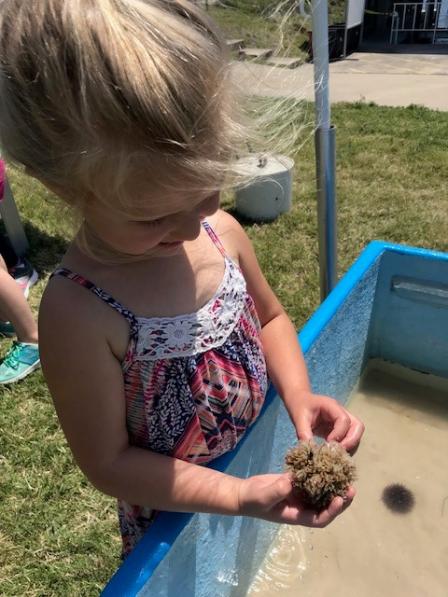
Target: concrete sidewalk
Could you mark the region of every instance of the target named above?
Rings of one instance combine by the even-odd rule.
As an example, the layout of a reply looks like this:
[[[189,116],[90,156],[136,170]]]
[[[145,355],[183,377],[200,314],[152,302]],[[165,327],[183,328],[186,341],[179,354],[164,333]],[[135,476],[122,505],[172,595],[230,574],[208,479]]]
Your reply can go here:
[[[410,104],[419,104],[430,108],[448,111],[448,55],[417,55],[356,53],[344,60],[330,64],[330,97],[332,102],[349,101],[372,101],[380,105],[395,106],[406,106]],[[294,70],[267,66],[248,62],[236,62],[233,66],[233,75],[239,87],[246,93],[274,97],[288,96],[309,100],[314,100],[313,68],[312,64],[306,64]]]

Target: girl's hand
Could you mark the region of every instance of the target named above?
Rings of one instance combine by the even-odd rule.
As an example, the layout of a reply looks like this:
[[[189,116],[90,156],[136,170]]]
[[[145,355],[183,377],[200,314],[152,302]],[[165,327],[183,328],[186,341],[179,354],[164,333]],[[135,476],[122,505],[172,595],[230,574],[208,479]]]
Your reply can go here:
[[[256,517],[273,522],[321,528],[326,526],[350,505],[355,495],[354,487],[348,487],[346,498],[337,497],[333,499],[328,508],[320,512],[308,509],[301,504],[294,491],[289,473],[281,474],[268,474],[250,477],[241,481],[238,494],[239,506],[239,514],[247,516]]]
[[[293,419],[299,440],[304,441],[310,441],[316,435],[324,438],[327,442],[335,441],[341,444],[349,453],[353,454],[357,448],[364,431],[364,424],[356,417],[351,414],[335,400],[325,396],[312,394],[311,392],[302,392],[297,400]]]

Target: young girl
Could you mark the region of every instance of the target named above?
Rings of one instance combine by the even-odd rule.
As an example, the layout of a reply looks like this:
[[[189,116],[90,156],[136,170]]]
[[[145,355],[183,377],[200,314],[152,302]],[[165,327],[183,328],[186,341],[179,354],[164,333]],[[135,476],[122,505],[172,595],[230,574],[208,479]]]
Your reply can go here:
[[[0,141],[6,152],[49,188],[80,211],[83,224],[46,290],[39,315],[42,365],[64,432],[78,464],[96,488],[118,498],[124,554],[128,554],[150,525],[156,511],[181,511],[253,516],[284,523],[325,526],[351,502],[355,489],[349,488],[345,501],[338,497],[321,513],[305,510],[293,494],[289,474],[271,474],[240,479],[200,466],[233,449],[261,412],[269,377],[280,393],[302,441],[318,434],[354,451],[363,432],[363,424],[330,398],[312,394],[295,330],[261,272],[247,235],[231,216],[219,210],[219,190],[228,176],[240,130],[234,118],[224,43],[201,9],[184,0],[36,0],[32,2],[2,0],[0,16]]]

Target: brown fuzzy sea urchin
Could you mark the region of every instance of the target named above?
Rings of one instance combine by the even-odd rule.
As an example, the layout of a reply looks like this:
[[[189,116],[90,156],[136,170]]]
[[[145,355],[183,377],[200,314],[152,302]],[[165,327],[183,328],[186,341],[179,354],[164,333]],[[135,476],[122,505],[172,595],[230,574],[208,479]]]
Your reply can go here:
[[[326,508],[334,497],[339,496],[343,497],[347,489],[356,477],[355,468],[348,453],[339,444],[334,442],[317,445],[310,442],[301,444],[289,450],[285,458],[286,465],[293,475],[293,485],[302,502],[308,507],[320,511]]]

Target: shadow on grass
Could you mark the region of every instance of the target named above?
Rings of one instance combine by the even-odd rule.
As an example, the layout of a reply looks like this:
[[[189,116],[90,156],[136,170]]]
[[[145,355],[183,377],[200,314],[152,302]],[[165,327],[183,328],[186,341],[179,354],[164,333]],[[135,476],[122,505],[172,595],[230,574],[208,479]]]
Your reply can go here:
[[[225,207],[225,211],[235,218],[242,226],[246,228],[250,228],[256,225],[256,226],[260,228],[270,224],[275,220],[254,221],[246,217],[238,212],[235,207]]]
[[[50,274],[56,267],[62,258],[68,247],[69,243],[64,237],[57,235],[50,235],[41,229],[28,222],[24,222],[24,227],[29,243],[29,248],[27,256],[32,263],[34,267],[38,270],[40,274]]]

